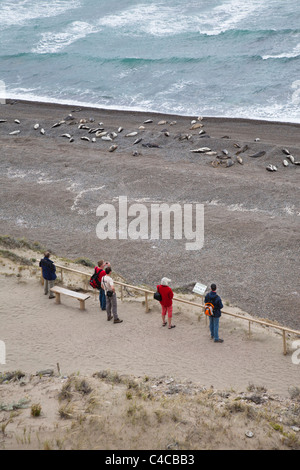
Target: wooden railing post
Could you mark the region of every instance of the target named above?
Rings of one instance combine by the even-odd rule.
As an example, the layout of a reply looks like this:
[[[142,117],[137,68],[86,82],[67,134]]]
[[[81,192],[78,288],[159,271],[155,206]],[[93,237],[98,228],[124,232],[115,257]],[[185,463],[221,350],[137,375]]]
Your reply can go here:
[[[286,355],[287,353],[286,337],[286,332],[287,331],[283,330],[283,354]]]
[[[145,293],[145,301],[146,313],[150,312],[149,311],[148,299],[148,295],[146,291]]]

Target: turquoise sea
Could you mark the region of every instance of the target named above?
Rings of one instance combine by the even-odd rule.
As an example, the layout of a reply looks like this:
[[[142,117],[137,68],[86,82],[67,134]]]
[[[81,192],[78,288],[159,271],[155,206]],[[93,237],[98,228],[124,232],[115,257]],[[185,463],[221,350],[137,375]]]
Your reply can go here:
[[[0,0],[0,80],[4,83],[7,98],[45,101],[129,110],[143,110],[194,116],[216,116],[300,122],[300,0],[166,0],[119,0]]]

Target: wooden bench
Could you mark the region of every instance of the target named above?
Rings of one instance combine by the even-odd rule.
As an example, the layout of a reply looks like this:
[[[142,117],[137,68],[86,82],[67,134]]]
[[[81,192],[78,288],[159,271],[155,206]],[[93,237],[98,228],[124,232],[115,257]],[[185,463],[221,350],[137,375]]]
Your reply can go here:
[[[69,296],[78,299],[80,303],[80,308],[81,310],[85,310],[85,301],[91,296],[89,295],[80,293],[57,286],[54,287],[50,289],[55,295],[56,300],[55,300],[57,304],[60,304],[61,302],[60,298],[61,294]]]

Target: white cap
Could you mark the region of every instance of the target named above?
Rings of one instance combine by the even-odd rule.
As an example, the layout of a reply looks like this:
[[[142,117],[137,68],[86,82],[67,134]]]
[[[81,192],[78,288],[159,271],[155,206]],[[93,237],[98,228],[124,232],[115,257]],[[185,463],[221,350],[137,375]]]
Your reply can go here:
[[[161,280],[161,285],[168,285],[171,281],[171,279],[166,278],[168,277],[163,277]]]

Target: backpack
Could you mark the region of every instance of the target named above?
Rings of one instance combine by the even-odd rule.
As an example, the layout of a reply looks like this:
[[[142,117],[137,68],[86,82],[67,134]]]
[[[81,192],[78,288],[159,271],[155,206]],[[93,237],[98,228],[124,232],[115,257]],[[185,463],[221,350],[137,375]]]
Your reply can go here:
[[[91,287],[96,289],[100,289],[101,285],[101,281],[100,283],[98,276],[100,271],[96,271],[96,267],[94,273],[91,277],[89,281],[89,283]]]
[[[209,316],[214,317],[214,305],[212,303],[206,302],[208,303],[205,303],[204,307],[204,311],[205,315]]]
[[[158,301],[162,301],[162,295],[160,293],[158,288],[157,287],[157,291],[154,293],[153,298]]]
[[[160,293],[157,291],[156,291],[153,296],[155,300],[160,301],[162,301],[162,297]]]

